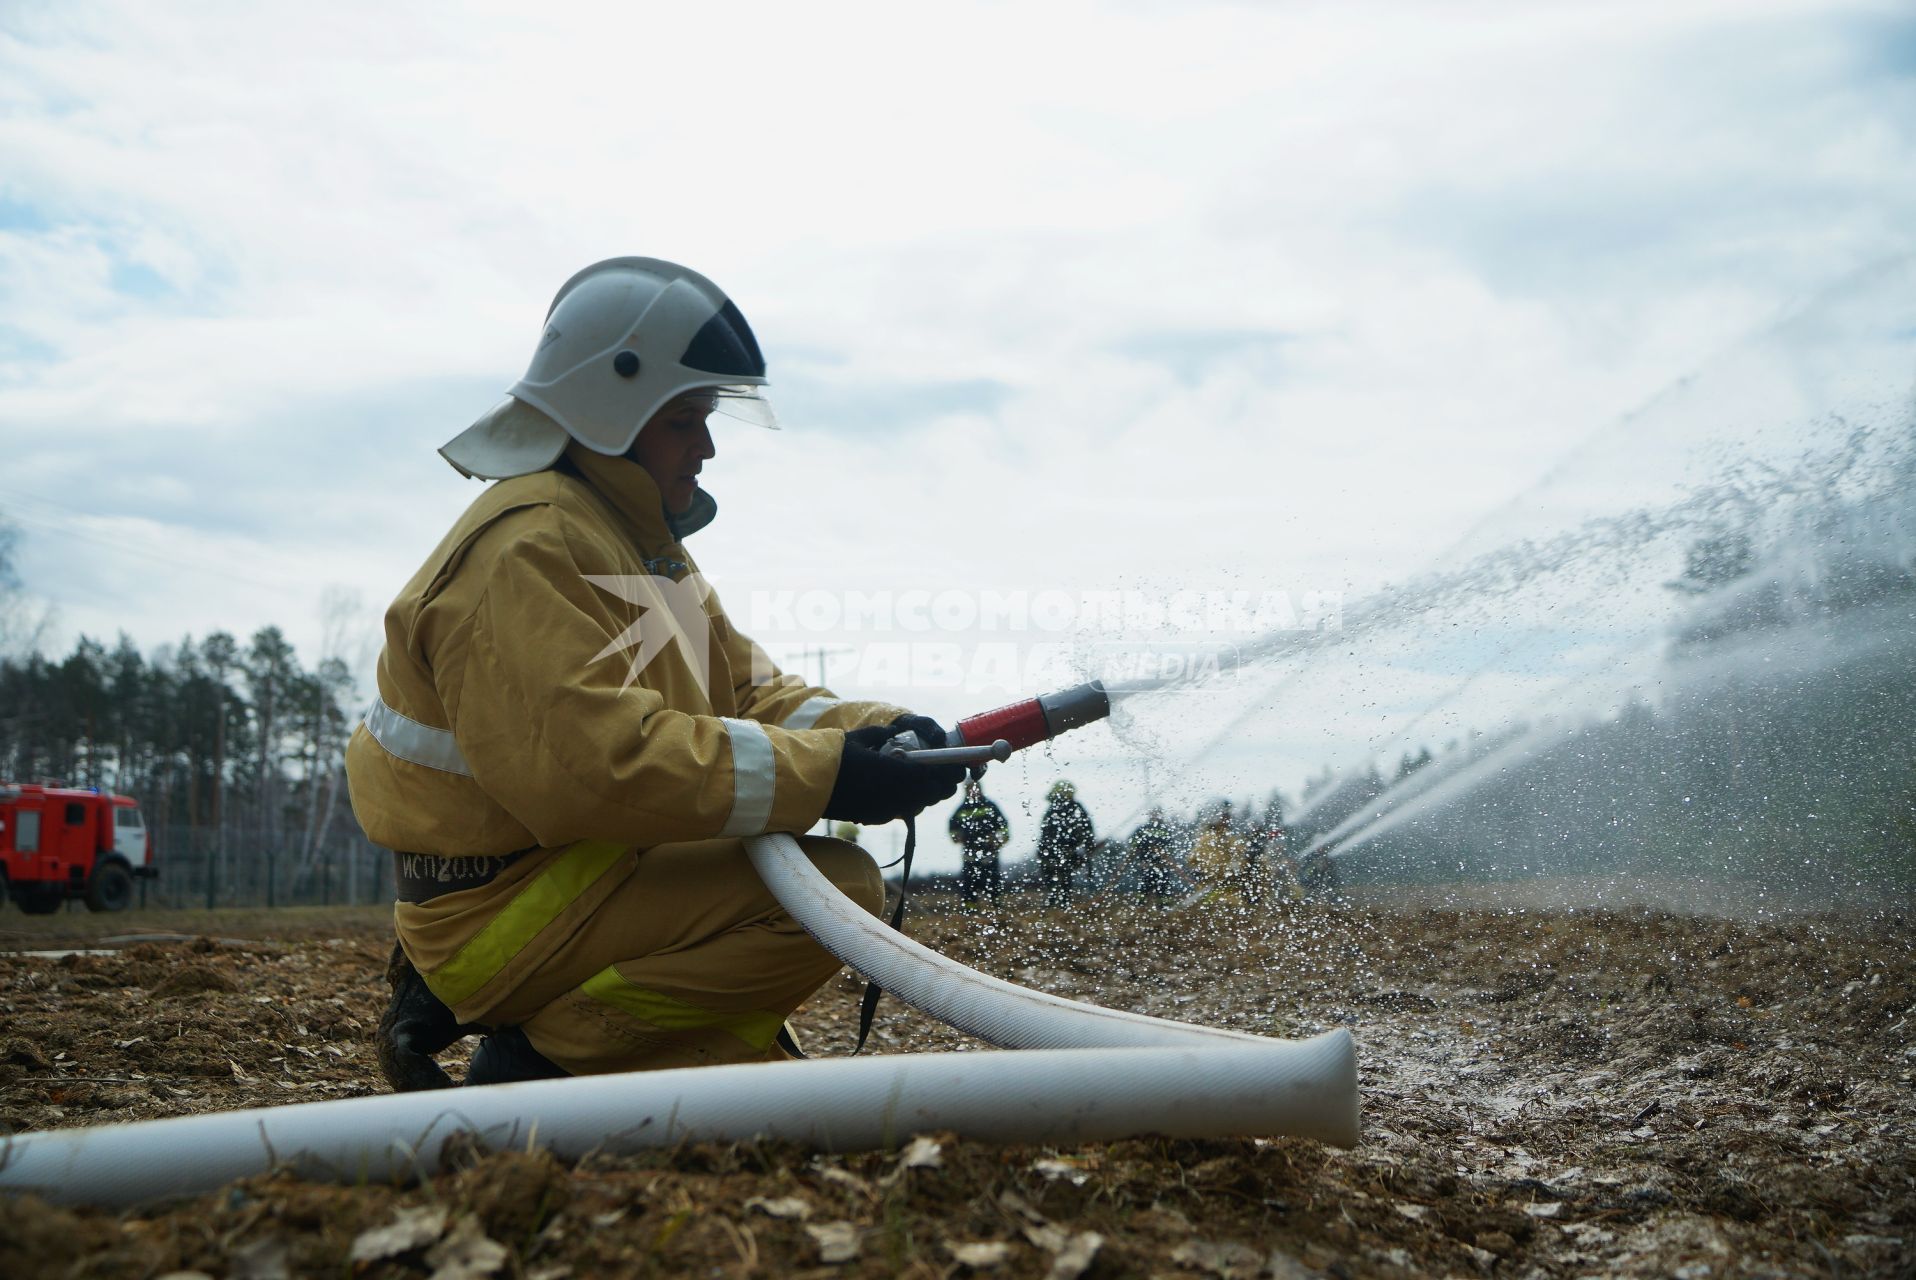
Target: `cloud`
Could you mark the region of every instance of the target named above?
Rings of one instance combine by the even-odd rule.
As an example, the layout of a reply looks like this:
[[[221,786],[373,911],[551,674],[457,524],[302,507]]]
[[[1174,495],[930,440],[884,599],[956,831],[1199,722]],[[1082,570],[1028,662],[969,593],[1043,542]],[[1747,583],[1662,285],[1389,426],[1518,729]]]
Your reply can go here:
[[[1161,363],[1174,372],[1182,382],[1192,386],[1217,369],[1239,364],[1255,366],[1267,379],[1276,376],[1285,346],[1299,340],[1296,335],[1269,331],[1188,329],[1145,331],[1120,340],[1112,347],[1113,354],[1126,358]]]
[[[813,372],[801,365],[797,372],[786,372],[778,378],[777,404],[796,421],[832,433],[874,433],[893,439],[953,416],[988,419],[995,414],[1012,394],[1012,389],[992,379],[967,379],[901,384],[872,381],[847,382],[836,369]]]
[[[799,6],[463,5],[459,20],[412,0],[293,8],[214,0],[185,9],[116,2],[10,7],[0,26],[0,502],[27,513],[29,588],[63,598],[69,628],[126,628],[147,644],[193,629],[283,623],[310,655],[319,625],[304,600],[332,581],[383,602],[473,494],[431,451],[483,410],[522,370],[553,288],[586,261],[634,250],[689,262],[733,291],[765,342],[786,433],[725,432],[710,474],[725,513],[696,549],[728,600],[758,585],[941,582],[1093,586],[1179,579],[1363,592],[1412,571],[1593,432],[1826,282],[1907,247],[1916,212],[1911,22],[1895,5],[1772,0],[1452,7],[969,3],[921,13],[873,3]],[[178,589],[127,545],[185,564]]]

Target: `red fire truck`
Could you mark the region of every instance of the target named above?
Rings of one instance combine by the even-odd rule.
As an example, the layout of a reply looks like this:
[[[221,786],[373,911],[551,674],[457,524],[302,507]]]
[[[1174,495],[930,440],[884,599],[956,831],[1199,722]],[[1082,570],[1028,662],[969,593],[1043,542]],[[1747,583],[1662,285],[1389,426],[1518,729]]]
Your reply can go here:
[[[82,897],[93,911],[118,911],[132,904],[135,877],[152,877],[159,872],[150,835],[134,799],[103,790],[0,783],[0,895],[9,896],[26,913],[43,914],[55,911],[70,897]]]

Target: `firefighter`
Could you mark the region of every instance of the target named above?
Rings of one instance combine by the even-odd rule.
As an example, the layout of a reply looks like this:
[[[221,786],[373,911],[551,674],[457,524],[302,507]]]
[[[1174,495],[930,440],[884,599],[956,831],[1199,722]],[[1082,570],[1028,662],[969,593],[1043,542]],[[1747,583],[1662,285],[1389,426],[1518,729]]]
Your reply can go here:
[[[1038,850],[1038,859],[1045,890],[1046,907],[1065,907],[1071,903],[1073,873],[1085,865],[1094,836],[1091,820],[1084,806],[1075,799],[1075,789],[1069,781],[1060,779],[1048,790],[1048,804],[1041,823]]]
[[[744,837],[806,830],[822,818],[874,824],[912,815],[954,793],[964,771],[886,758],[878,749],[904,727],[937,745],[944,731],[896,705],[844,700],[782,672],[732,624],[683,543],[716,516],[702,473],[714,456],[713,413],[772,428],[763,357],[740,310],[704,276],[657,259],[617,258],[585,268],[558,291],[528,371],[503,402],[439,451],[463,475],[490,480],[387,610],[375,701],[351,739],[346,758],[354,810],[372,840],[396,851],[398,943],[389,972],[394,994],[376,1038],[382,1069],[398,1090],[451,1084],[432,1056],[469,1031],[487,1031],[468,1068],[467,1083],[779,1058],[792,1052],[784,1020],[840,966],[773,901],[746,858]],[[882,905],[882,883],[869,854],[845,841],[803,838],[806,857],[867,911]]]
[[[1191,856],[1191,868],[1213,898],[1236,899],[1247,893],[1251,868],[1251,846],[1235,828],[1230,802],[1221,803],[1194,843]]]
[[[1142,891],[1150,896],[1162,898],[1176,891],[1181,879],[1173,862],[1173,834],[1161,807],[1153,806],[1148,812],[1145,822],[1130,836],[1130,857],[1138,866]]]
[[[962,860],[960,878],[961,899],[966,905],[975,904],[981,896],[994,903],[998,900],[1002,887],[1000,851],[1009,838],[1009,827],[1002,809],[985,795],[980,781],[974,776],[966,784],[965,799],[952,813],[948,826],[948,835],[961,849]]]
[[[1262,820],[1255,826],[1252,845],[1253,889],[1260,901],[1274,894],[1278,901],[1295,901],[1304,896],[1299,876],[1299,863],[1291,853],[1289,835],[1284,825],[1281,801],[1274,794]]]

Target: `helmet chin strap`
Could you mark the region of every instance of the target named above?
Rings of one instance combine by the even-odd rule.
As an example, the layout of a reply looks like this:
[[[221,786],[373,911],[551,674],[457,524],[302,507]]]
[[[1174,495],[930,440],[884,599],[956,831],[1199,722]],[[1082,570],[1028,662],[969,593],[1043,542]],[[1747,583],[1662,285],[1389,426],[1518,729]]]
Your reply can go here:
[[[894,931],[901,931],[910,884],[910,877],[916,842],[915,818],[904,818],[906,833],[902,857],[891,865],[902,863],[899,896],[888,923]],[[869,980],[861,1000],[856,1040],[852,1053],[855,1057],[865,1045],[880,1001],[885,992],[876,980]]]

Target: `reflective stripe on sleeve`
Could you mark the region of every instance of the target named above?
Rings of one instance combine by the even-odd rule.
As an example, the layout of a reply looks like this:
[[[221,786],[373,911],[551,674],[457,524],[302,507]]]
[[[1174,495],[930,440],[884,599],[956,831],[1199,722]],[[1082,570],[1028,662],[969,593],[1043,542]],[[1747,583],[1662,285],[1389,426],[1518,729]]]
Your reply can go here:
[[[523,949],[625,854],[629,846],[606,841],[586,840],[572,844],[531,880],[476,934],[445,963],[424,976],[427,985],[447,1006],[459,1005],[482,989]]]
[[[472,772],[465,761],[451,732],[425,725],[393,710],[377,694],[363,719],[372,738],[389,754],[416,764],[463,776],[472,776]]]
[[[785,1019],[766,1010],[726,1013],[710,1010],[659,992],[638,986],[621,975],[616,967],[608,967],[582,984],[581,993],[664,1031],[679,1031],[715,1028],[725,1031],[759,1052],[769,1049]]]
[[[771,818],[776,783],[776,758],[771,742],[761,726],[749,720],[720,717],[728,732],[732,751],[734,775],[734,799],[730,816],[720,833],[720,837],[742,837],[764,833]]]
[[[783,721],[781,727],[797,730],[811,729],[826,711],[839,704],[840,699],[827,695],[816,695],[803,703],[789,716]]]

